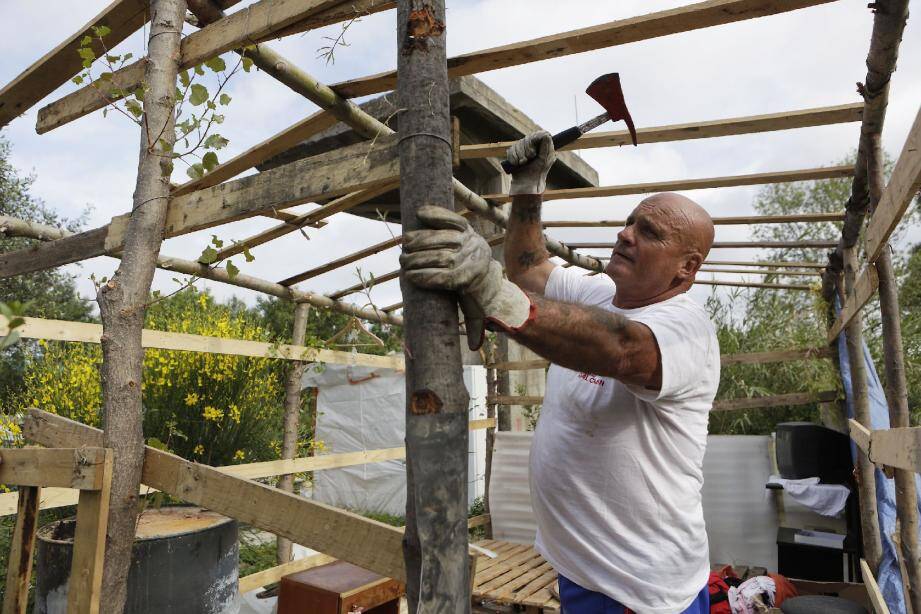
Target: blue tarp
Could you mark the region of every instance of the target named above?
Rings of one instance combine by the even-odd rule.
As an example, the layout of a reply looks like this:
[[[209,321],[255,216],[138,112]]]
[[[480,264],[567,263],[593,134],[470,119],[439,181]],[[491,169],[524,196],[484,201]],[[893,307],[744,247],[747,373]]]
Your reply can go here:
[[[897,554],[891,536],[895,531],[896,515],[894,480],[887,478],[884,473],[876,469],[876,490],[879,524],[882,535],[882,558],[877,575],[877,580],[882,594],[892,614],[905,614],[903,588]],[[866,366],[868,391],[872,429],[886,429],[890,427],[888,406],[884,391],[868,348],[864,342],[863,347],[863,355]],[[840,370],[846,396],[847,413],[850,418],[854,418],[853,394],[851,380],[849,358],[846,346],[845,333],[838,335],[838,347],[840,358]],[[840,313],[840,306],[836,301],[836,308]],[[856,448],[852,445],[852,452],[856,452]]]

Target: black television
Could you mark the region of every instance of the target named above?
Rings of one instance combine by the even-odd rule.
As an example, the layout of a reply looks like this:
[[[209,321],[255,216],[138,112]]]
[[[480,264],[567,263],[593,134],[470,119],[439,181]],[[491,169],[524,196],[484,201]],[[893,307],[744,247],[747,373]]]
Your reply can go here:
[[[800,479],[812,477],[818,477],[822,483],[834,483],[845,484],[851,481],[853,467],[849,437],[834,430],[809,422],[788,422],[776,424],[776,452],[778,468],[782,477],[788,479]]]

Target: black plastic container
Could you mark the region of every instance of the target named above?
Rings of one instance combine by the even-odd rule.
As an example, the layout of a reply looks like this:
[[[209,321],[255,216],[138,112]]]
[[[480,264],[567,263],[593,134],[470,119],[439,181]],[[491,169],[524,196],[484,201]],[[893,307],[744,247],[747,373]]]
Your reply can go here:
[[[144,511],[139,522],[128,580],[128,598],[124,614],[233,614],[239,611],[238,584],[238,527],[236,521],[199,508],[185,507],[171,507]],[[74,519],[65,519],[39,528],[36,565],[35,614],[66,614],[67,592],[73,549]]]

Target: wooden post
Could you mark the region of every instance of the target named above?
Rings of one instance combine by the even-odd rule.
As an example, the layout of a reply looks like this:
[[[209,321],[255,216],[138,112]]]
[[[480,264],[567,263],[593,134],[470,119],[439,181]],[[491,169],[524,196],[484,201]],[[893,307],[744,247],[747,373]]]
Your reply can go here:
[[[862,538],[864,556],[875,576],[878,572],[882,554],[882,544],[878,516],[876,493],[875,467],[865,452],[857,448],[858,487]],[[866,428],[872,429],[870,417],[866,364],[864,360],[862,320],[859,314],[851,320],[846,329],[846,340],[850,369],[855,419]],[[859,270],[859,264],[855,248],[846,248],[845,253],[844,282],[845,296],[853,292]]]
[[[104,558],[111,486],[113,461],[112,451],[106,450],[104,463],[102,467],[102,488],[98,490],[81,490],[79,495],[68,596],[68,614],[98,614],[100,610],[101,589],[103,578]]]
[[[487,414],[487,419],[496,419],[496,404],[490,401],[489,397],[498,395],[497,386],[497,371],[493,366],[496,362],[496,344],[494,340],[487,340],[486,380],[487,384],[487,398],[486,402]],[[493,454],[496,426],[490,426],[486,432],[486,440],[484,510],[484,514],[490,514],[490,497],[489,493],[491,481]],[[490,522],[486,529],[486,539],[492,539],[492,523]]]
[[[886,384],[886,396],[888,402],[891,428],[910,427],[910,414],[908,402],[897,283],[893,269],[889,245],[883,248],[876,265],[878,275]],[[918,536],[919,522],[915,476],[914,472],[906,469],[895,469],[896,504],[897,516],[900,523],[901,550],[908,573],[907,583],[910,589],[905,598],[913,612],[921,612],[921,547]],[[871,138],[867,158],[869,191],[871,207],[875,208],[885,186],[882,168],[882,152],[878,133]]]
[[[100,287],[97,298],[104,329],[102,338],[103,362],[101,369],[105,432],[104,445],[115,452],[103,584],[103,598],[108,612],[121,614],[126,601],[126,586],[138,513],[138,495],[144,456],[141,389],[143,354],[141,334],[151,284],[161,243],[168,201],[173,158],[175,95],[181,33],[186,5],[185,0],[152,0],[144,99],[137,180],[132,211],[128,224],[122,260],[113,278]]]
[[[297,449],[301,403],[301,379],[307,363],[301,361],[293,361],[290,365],[287,376],[285,388],[285,405],[283,437],[281,455],[281,459],[294,459],[297,455]],[[309,312],[309,305],[305,303],[299,303],[295,305],[292,339],[292,344],[302,346],[305,340],[307,323]],[[292,561],[292,542],[284,537],[277,537],[277,561],[279,565]],[[278,488],[293,493],[294,476],[290,474],[280,476]]]
[[[26,614],[28,602],[34,547],[38,525],[39,505],[41,488],[36,486],[19,486],[17,514],[9,552],[5,594],[2,614]]]
[[[469,397],[463,383],[456,297],[452,294],[417,289],[401,275],[400,283],[404,299],[407,401],[406,424],[407,469],[407,522],[403,541],[409,612],[470,613],[469,561],[467,551],[467,417]],[[399,78],[396,91],[399,109],[401,218],[404,232],[421,228],[415,211],[424,204],[454,209],[451,135],[444,28],[445,20],[444,0],[398,0],[397,28]]]

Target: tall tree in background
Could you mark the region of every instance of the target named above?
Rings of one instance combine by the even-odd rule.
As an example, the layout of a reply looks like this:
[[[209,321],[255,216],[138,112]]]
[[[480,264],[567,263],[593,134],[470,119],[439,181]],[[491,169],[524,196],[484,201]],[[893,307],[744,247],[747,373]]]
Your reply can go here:
[[[29,303],[28,316],[77,321],[92,321],[92,304],[78,294],[73,276],[58,270],[51,269],[23,275],[0,279],[0,301]],[[30,190],[36,178],[20,174],[10,161],[11,147],[7,141],[0,137],[0,216],[7,216],[77,231],[84,220],[85,214],[73,219],[68,219],[54,212],[42,201],[31,195]],[[25,354],[34,348],[34,343],[23,342],[0,352],[0,398],[9,399],[20,390]],[[0,222],[0,252],[8,252],[28,247],[35,240],[4,236]]]

